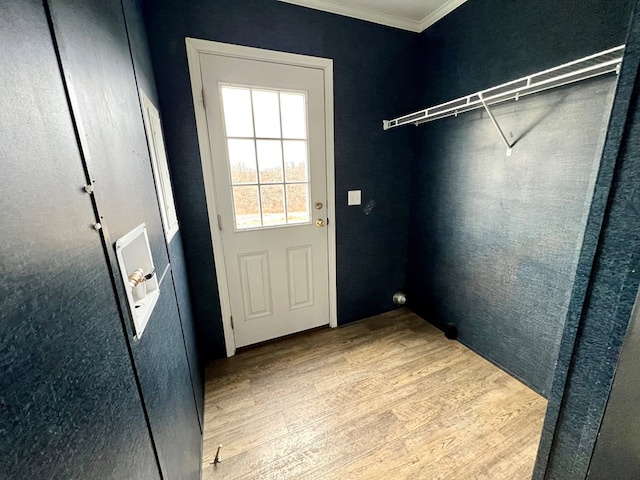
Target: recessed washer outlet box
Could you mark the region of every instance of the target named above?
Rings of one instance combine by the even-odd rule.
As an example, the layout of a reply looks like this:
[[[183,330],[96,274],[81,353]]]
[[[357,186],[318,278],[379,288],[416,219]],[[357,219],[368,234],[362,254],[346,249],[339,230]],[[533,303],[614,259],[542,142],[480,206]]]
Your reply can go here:
[[[152,257],[145,224],[141,224],[115,242],[116,254],[125,291],[127,296],[129,310],[137,339],[141,337],[159,297],[159,288],[158,279]],[[138,284],[135,289],[131,287],[130,278],[137,270],[141,270],[145,280]]]

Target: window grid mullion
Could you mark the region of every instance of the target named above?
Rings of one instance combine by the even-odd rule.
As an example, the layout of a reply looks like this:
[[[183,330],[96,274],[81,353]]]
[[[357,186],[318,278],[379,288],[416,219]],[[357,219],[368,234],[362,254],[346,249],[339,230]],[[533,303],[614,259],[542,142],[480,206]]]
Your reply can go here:
[[[280,135],[281,155],[282,177],[283,198],[284,202],[284,209],[285,223],[289,225],[288,216],[288,204],[287,200],[286,177],[286,170],[284,160],[284,148],[283,139],[282,120],[281,97],[281,92],[278,91],[278,112],[280,127]]]
[[[258,156],[257,141],[256,133],[255,116],[253,102],[253,89],[250,90],[251,102],[251,112],[253,128],[253,140],[255,152],[256,164],[256,176],[257,182],[258,198],[260,217],[260,226],[264,226],[264,218],[263,214],[261,193],[260,172]]]
[[[262,197],[262,186],[281,186],[283,191],[284,211],[284,225],[289,225],[287,187],[289,185],[305,185],[307,196],[307,211],[310,219],[311,213],[309,209],[310,200],[309,158],[308,151],[309,145],[307,133],[307,138],[285,138],[283,135],[281,97],[281,92],[277,90],[278,96],[278,114],[280,126],[280,137],[258,137],[256,134],[256,126],[254,102],[254,91],[258,89],[248,88],[250,95],[250,100],[251,118],[253,130],[253,136],[225,136],[228,151],[228,140],[233,139],[253,140],[255,156],[256,178],[256,182],[240,183],[234,183],[232,178],[231,180],[232,191],[234,186],[256,187],[258,192],[258,203],[260,218],[260,227],[265,227]],[[258,140],[274,141],[279,141],[281,148],[281,156],[282,178],[282,182],[262,182],[260,176],[260,172],[257,143]],[[305,163],[306,177],[306,181],[287,181],[286,172],[286,167],[284,157],[284,141],[301,141],[305,143],[307,148],[307,158]],[[234,217],[236,213],[234,210]]]
[[[269,137],[247,136],[228,136],[224,138],[233,139],[244,139],[248,140],[252,139],[263,140],[276,140],[280,139],[286,141],[293,141],[306,142],[309,140],[305,138],[301,138],[277,137]]]

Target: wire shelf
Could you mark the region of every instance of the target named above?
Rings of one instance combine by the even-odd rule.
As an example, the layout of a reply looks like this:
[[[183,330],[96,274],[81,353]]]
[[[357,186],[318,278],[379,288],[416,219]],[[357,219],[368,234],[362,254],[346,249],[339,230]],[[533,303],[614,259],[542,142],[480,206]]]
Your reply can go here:
[[[622,62],[625,45],[620,46],[515,80],[463,97],[390,120],[383,120],[383,126],[385,130],[409,124],[417,125],[477,109],[483,108],[510,100],[517,100],[521,97],[595,77],[614,72],[618,73]]]

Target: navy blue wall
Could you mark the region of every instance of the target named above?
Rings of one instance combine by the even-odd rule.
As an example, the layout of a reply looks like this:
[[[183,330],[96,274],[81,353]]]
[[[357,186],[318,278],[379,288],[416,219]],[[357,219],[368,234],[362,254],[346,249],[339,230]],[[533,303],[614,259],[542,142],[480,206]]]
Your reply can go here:
[[[192,313],[187,274],[182,245],[181,231],[177,231],[174,235],[168,245],[168,255],[171,266],[172,279],[177,299],[182,331],[189,362],[189,366],[201,425],[203,420],[204,400],[203,380],[204,376],[203,363],[199,356],[194,318]],[[142,15],[141,0],[123,0],[123,7],[133,62],[135,76],[138,88],[143,90],[152,103],[158,108],[159,104],[149,49],[146,29]]]
[[[105,240],[109,246],[108,257],[115,276],[119,275],[113,243],[141,223],[146,224],[156,271],[161,280],[159,301],[141,338],[134,337],[130,321],[126,322],[128,339],[161,469],[165,478],[199,478],[201,434],[185,342],[160,215],[140,108],[134,64],[138,64],[138,76],[141,84],[149,86],[152,82],[148,67],[145,72],[142,47],[137,39],[144,38],[144,32],[136,32],[136,27],[142,25],[132,14],[133,5],[129,4],[130,23],[125,22],[123,4],[118,0],[86,2],[78,3],[71,0],[50,0],[53,27],[60,49],[63,73],[69,87],[71,103],[79,131],[82,150],[95,190],[94,194]],[[121,310],[128,316],[125,291],[121,281],[116,281],[115,286]],[[135,54],[132,59],[127,25],[132,33]]]
[[[459,329],[459,340],[493,361],[544,395],[548,394],[570,296],[592,191],[599,163],[602,140],[615,85],[613,79],[602,79],[532,97],[494,108],[494,113],[503,126],[519,140],[510,158],[486,112],[478,111],[423,127],[422,162],[414,169],[414,215],[410,230],[409,268],[407,282],[411,307],[436,324],[452,321]]]
[[[592,81],[495,107],[495,115],[511,141],[517,141],[512,156],[507,158],[504,145],[485,113],[477,111],[419,127],[419,145],[413,168],[412,202],[407,279],[410,307],[437,325],[452,322],[458,326],[461,341],[524,381],[545,396],[549,393],[562,330],[569,305],[611,100],[614,86],[612,79]],[[470,0],[421,35],[422,48],[417,63],[424,65],[423,89],[415,107],[424,107],[486,88],[624,43],[632,2],[627,0],[613,2],[585,1],[478,1]]]
[[[0,365],[3,372],[0,388],[1,478],[160,478],[199,478],[201,438],[198,410],[202,411],[202,384],[179,234],[168,247],[163,233],[139,103],[137,82],[155,99],[155,91],[140,6],[134,1],[117,0],[85,2],[52,0],[45,3],[23,0],[0,6],[0,22],[4,56],[0,81],[3,91],[0,119],[2,130],[2,248]],[[159,300],[141,339],[134,336],[121,280],[114,252],[114,241],[142,222],[146,223],[160,284]],[[96,190],[91,196],[82,189],[90,181]],[[92,229],[97,221],[103,225],[100,231]]]
[[[571,61],[581,57],[624,43],[634,0],[615,0],[604,2],[600,0],[568,0],[564,1],[542,0],[531,2],[524,0],[470,0],[421,34],[422,52],[414,62],[426,66],[425,88],[420,90],[424,106],[445,101]]]
[[[621,346],[626,334],[640,280],[640,238],[637,219],[640,208],[640,148],[640,81],[638,77],[640,62],[640,10],[637,4],[618,85],[600,169],[588,221],[575,284],[556,369],[535,470],[533,478],[564,479],[585,478],[610,391]],[[621,470],[611,470],[605,478],[623,478]]]
[[[100,234],[91,227],[97,221],[91,198],[82,188],[87,182],[42,1],[23,0],[0,3],[0,41],[3,50],[0,84],[3,93],[0,97],[0,183],[2,190],[0,197],[0,426],[0,478],[13,480],[89,478],[100,479],[160,478],[126,342]]]
[[[392,293],[404,285],[406,258],[410,165],[413,153],[413,132],[406,129],[383,133],[381,120],[413,108],[417,96],[413,90],[415,72],[413,68],[418,38],[415,34],[270,0],[178,1],[148,0],[145,11],[165,130],[166,139],[189,274],[198,281],[190,284],[195,314],[199,322],[204,354],[210,357],[225,355],[213,257],[184,40],[190,37],[334,59],[335,138],[338,322],[342,324],[392,309]],[[363,204],[374,199],[376,206],[368,217],[360,208],[345,206],[348,189],[362,189]]]
[[[596,479],[616,478],[622,480],[632,480],[636,478],[640,469],[640,377],[636,374],[640,363],[640,297],[637,295],[631,322],[621,352],[610,397],[607,405],[589,469],[589,478]]]

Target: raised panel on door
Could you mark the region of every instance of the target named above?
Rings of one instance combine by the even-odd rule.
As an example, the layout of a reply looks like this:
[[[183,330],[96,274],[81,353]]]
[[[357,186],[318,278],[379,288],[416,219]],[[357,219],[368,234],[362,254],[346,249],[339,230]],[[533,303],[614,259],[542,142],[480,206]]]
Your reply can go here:
[[[287,280],[289,291],[289,306],[290,310],[298,309],[312,306],[314,289],[313,281],[313,268],[312,245],[304,245],[306,246],[290,247],[286,249],[287,255]]]
[[[244,305],[245,319],[249,320],[258,318],[273,314],[271,292],[271,277],[269,269],[269,257],[268,252],[260,252],[256,253],[244,254],[238,256],[238,260],[241,279],[243,304]]]

